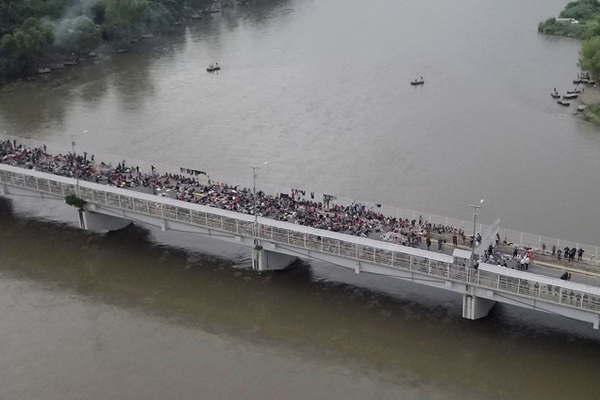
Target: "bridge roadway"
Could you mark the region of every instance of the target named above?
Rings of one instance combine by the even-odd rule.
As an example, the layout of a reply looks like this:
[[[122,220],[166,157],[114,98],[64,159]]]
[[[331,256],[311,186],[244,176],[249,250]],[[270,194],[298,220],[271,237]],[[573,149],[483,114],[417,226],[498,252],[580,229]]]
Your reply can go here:
[[[471,268],[466,258],[318,229],[261,217],[255,221],[253,216],[140,192],[84,181],[77,182],[71,178],[0,164],[0,194],[5,196],[36,193],[42,199],[62,199],[72,193],[86,200],[85,207],[79,212],[82,229],[104,232],[120,229],[133,222],[140,222],[163,229],[205,235],[249,247],[252,252],[253,267],[260,271],[283,269],[290,265],[296,258],[317,259],[350,269],[359,274],[364,272],[382,275],[455,292],[463,296],[463,318],[478,319],[486,316],[495,303],[499,302],[558,315],[591,323],[596,330],[600,327],[600,285],[595,281],[586,284],[562,280],[542,274],[539,268],[536,273],[519,271],[481,263],[478,269]]]

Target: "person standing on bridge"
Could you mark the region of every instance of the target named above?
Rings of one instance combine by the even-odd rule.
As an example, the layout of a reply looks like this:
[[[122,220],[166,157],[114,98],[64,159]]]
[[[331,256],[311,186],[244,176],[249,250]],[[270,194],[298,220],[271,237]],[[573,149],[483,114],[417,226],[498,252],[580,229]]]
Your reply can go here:
[[[578,254],[578,261],[581,262],[582,260],[583,255],[584,251],[584,249],[580,248],[579,247]]]
[[[426,239],[426,244],[427,250],[429,250],[431,245],[431,239],[428,235]]]

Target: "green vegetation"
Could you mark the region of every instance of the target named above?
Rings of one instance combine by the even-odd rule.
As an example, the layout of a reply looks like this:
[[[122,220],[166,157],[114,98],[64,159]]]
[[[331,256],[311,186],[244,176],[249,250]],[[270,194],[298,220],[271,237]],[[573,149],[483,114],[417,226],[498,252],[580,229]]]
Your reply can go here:
[[[86,201],[73,194],[72,194],[65,196],[65,200],[66,204],[71,205],[69,206],[75,207],[82,210],[86,203]]]
[[[585,24],[581,23],[575,24],[568,22],[557,21],[556,18],[551,18],[543,22],[538,25],[538,31],[544,34],[568,37],[575,38],[581,38],[585,35],[586,29]]]
[[[583,41],[581,50],[580,55],[580,64],[581,68],[587,70],[597,79],[600,75],[600,36],[595,36]]]
[[[600,0],[576,0],[567,4],[564,10],[560,13],[559,18],[571,18],[577,20],[578,23],[573,23],[569,20],[565,21],[559,21],[555,18],[551,18],[544,22],[539,24],[538,29],[540,33],[570,37],[582,39],[579,64],[582,70],[589,71],[593,79],[597,81],[600,80]],[[586,110],[583,113],[585,119],[595,123],[600,124],[600,104],[587,104]],[[594,102],[594,97],[591,97],[589,101]]]
[[[206,7],[212,0],[0,0],[0,80],[25,76],[36,71],[45,60],[87,53],[104,43],[120,46],[145,33],[154,33],[163,32],[173,29],[178,21],[191,13],[191,8]]]
[[[593,104],[587,106],[586,109],[583,114],[585,119],[596,124],[600,124],[600,104]]]
[[[567,4],[564,10],[560,13],[558,18],[551,18],[543,22],[538,25],[538,31],[545,34],[569,37],[582,39],[590,37],[593,33],[593,31],[598,29],[598,24],[600,13],[600,0],[576,0]],[[571,21],[557,20],[559,19],[572,19],[577,20],[577,24]]]

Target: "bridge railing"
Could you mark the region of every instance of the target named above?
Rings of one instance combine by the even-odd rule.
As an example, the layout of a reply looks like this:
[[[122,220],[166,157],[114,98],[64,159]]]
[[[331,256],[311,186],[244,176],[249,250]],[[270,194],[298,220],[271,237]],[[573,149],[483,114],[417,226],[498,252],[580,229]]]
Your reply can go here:
[[[79,186],[74,184],[74,179],[7,166],[0,164],[0,183],[23,188],[61,198],[69,194],[77,194],[90,203],[102,206],[216,230],[235,235],[256,237],[278,244],[317,252],[406,271],[508,293],[592,312],[600,313],[600,290],[587,290],[582,286],[562,284],[557,279],[548,284],[548,279],[537,278],[531,273],[531,280],[504,274],[472,269],[452,262],[452,257],[443,254],[321,230],[260,217],[256,227],[252,216],[123,189],[82,181]]]

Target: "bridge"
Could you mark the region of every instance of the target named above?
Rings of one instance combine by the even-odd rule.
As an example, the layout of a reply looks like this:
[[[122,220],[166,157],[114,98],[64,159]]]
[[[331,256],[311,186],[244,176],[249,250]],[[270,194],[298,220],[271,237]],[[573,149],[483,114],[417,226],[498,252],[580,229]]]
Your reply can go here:
[[[587,284],[563,280],[536,273],[515,270],[483,263],[473,269],[469,260],[470,252],[458,249],[451,255],[274,220],[191,203],[151,194],[94,183],[23,168],[0,164],[0,195],[7,196],[27,194],[39,196],[41,200],[50,199],[64,200],[67,195],[75,195],[87,202],[79,212],[81,228],[101,232],[118,230],[134,222],[141,222],[161,229],[207,235],[216,239],[247,246],[252,253],[253,268],[259,271],[283,270],[297,259],[316,259],[353,270],[356,274],[367,273],[376,274],[457,293],[463,296],[462,317],[473,320],[485,317],[496,302],[563,316],[568,318],[591,323],[595,330],[600,328],[600,284]]]

